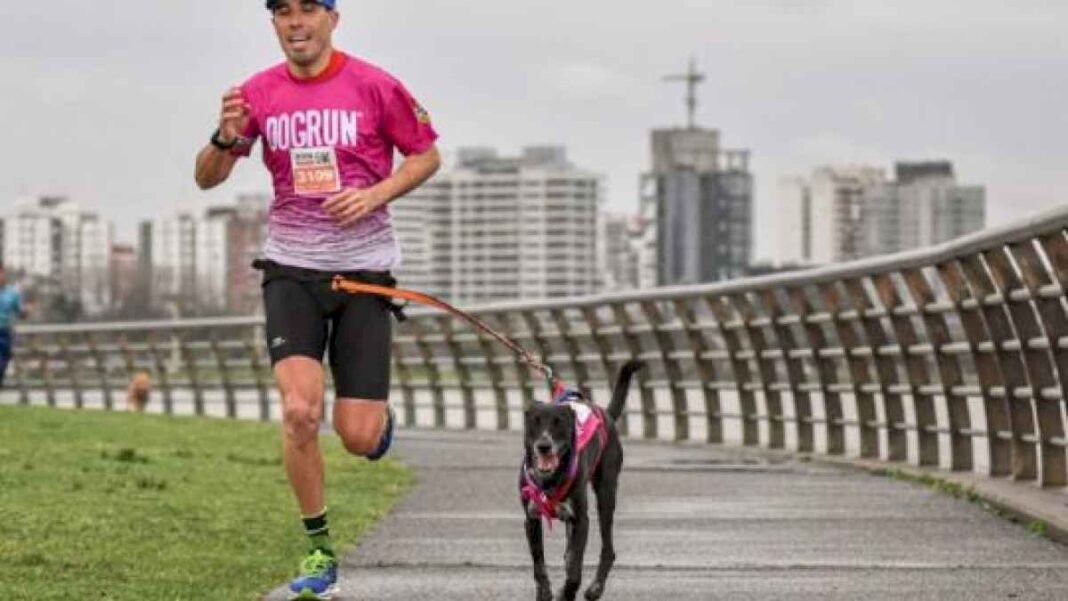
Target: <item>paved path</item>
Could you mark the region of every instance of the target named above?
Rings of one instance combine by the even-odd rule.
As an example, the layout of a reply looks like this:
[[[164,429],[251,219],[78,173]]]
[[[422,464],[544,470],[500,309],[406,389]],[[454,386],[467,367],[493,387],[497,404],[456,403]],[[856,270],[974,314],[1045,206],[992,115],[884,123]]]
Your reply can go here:
[[[993,516],[978,507],[914,485],[844,469],[763,456],[755,452],[626,441],[626,459],[616,523],[618,560],[604,598],[609,601],[672,601],[805,599],[1060,600],[1068,599],[1068,548],[1028,534],[1025,529]],[[520,445],[518,434],[403,431],[396,447],[399,456],[417,469],[420,484],[392,516],[383,521],[344,562],[342,599],[349,601],[409,601],[416,598],[449,601],[534,599],[534,587],[515,487]],[[562,582],[563,528],[557,526],[546,545],[554,591]],[[592,524],[585,582],[589,582],[600,546]]]

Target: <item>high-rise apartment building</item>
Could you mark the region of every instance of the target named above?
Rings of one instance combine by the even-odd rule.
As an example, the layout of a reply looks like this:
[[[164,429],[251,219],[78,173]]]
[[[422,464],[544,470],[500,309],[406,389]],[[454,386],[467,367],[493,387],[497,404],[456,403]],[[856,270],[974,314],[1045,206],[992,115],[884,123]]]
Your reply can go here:
[[[957,184],[952,162],[900,163],[896,164],[896,180],[871,188],[866,206],[865,227],[866,255],[890,253],[938,244],[984,228],[986,213],[986,194],[983,186]]]
[[[37,198],[18,200],[3,221],[3,260],[7,266],[25,275],[44,297],[63,295],[68,305],[77,304],[81,313],[92,315],[105,311],[110,306],[110,291],[109,270],[110,250],[114,236],[112,224],[93,213],[82,211],[78,205],[66,197],[46,196]]]
[[[168,307],[180,313],[183,308],[191,308],[198,305],[197,276],[196,264],[197,220],[191,213],[180,213],[173,216],[157,218],[143,225],[141,253],[151,257],[151,273],[149,287],[152,296],[151,305],[159,307]]]
[[[646,243],[655,248],[657,285],[675,285],[717,281],[744,275],[751,260],[752,236],[753,179],[748,167],[749,151],[721,149],[719,130],[692,127],[684,129],[665,129],[652,131],[652,170],[642,177],[642,214],[653,224]]]
[[[867,251],[864,230],[865,199],[868,191],[886,181],[885,170],[876,167],[860,166],[824,166],[815,170],[810,178],[786,178],[780,182],[779,199],[774,218],[778,221],[778,231],[774,241],[776,263],[780,265],[816,265],[851,260],[864,256]]]
[[[230,266],[229,262],[230,246],[229,228],[236,215],[236,208],[231,206],[209,207],[204,214],[197,219],[195,227],[195,246],[194,269],[196,276],[196,289],[199,309],[211,313],[225,312],[227,307]]]
[[[494,149],[477,148],[460,150],[455,166],[392,206],[395,225],[400,237],[404,263],[397,273],[403,285],[427,290],[460,303],[589,295],[597,290],[597,223],[601,194],[600,177],[571,163],[562,147],[527,147],[518,157],[500,157]]]
[[[260,275],[250,265],[261,253],[266,234],[267,213],[271,200],[268,195],[248,194],[239,196],[236,205],[211,207],[200,216],[184,213],[143,223],[140,234],[140,265],[150,273],[147,277],[153,295],[152,304],[158,307],[174,307],[181,312],[250,314],[260,309]]]
[[[430,295],[443,298],[452,298],[452,217],[454,180],[446,173],[436,176],[402,199],[391,204],[394,228],[401,247],[402,263],[396,274],[402,286],[416,288]]]
[[[827,264],[937,244],[983,228],[985,224],[985,189],[980,186],[962,186],[957,184],[952,164],[946,161],[896,164],[894,181],[887,180],[883,169],[863,166],[818,168],[809,178],[789,178],[781,182],[776,217],[778,223],[774,261],[778,266]]]

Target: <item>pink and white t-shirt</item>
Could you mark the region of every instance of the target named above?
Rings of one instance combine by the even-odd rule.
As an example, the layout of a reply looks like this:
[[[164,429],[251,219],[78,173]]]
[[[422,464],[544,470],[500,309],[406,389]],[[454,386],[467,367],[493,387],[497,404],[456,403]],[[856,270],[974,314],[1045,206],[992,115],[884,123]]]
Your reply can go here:
[[[328,68],[314,79],[295,79],[284,63],[255,75],[241,86],[243,97],[250,106],[251,118],[244,135],[263,142],[263,160],[272,174],[275,196],[269,215],[264,257],[281,264],[324,271],[389,270],[400,264],[400,253],[388,207],[382,207],[349,228],[341,228],[333,217],[321,208],[322,202],[344,189],[370,187],[392,175],[395,148],[405,155],[427,152],[438,139],[426,112],[398,80],[374,65],[336,51]]]

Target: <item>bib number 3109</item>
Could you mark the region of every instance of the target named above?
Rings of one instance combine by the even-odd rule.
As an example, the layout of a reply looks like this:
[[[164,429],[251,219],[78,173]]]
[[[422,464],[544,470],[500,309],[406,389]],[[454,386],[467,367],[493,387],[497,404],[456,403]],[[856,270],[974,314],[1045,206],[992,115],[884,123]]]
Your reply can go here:
[[[316,147],[290,150],[293,179],[296,194],[306,196],[318,195],[337,192],[341,190],[341,180],[335,151],[334,147]]]

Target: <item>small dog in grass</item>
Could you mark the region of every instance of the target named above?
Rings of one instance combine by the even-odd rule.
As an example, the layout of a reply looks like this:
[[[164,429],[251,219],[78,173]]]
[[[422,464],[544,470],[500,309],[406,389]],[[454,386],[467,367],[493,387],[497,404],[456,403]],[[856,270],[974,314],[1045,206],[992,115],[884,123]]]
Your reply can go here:
[[[151,377],[147,372],[142,371],[135,373],[131,378],[127,390],[127,406],[129,410],[143,413],[148,402],[151,390]]]
[[[595,405],[577,391],[567,391],[549,404],[536,404],[526,409],[524,428],[525,457],[519,480],[521,502],[526,513],[526,533],[533,561],[538,601],[552,601],[553,597],[545,563],[542,520],[546,520],[551,528],[554,518],[565,522],[567,535],[566,580],[557,600],[574,601],[581,585],[583,558],[588,536],[589,520],[587,482],[596,494],[602,544],[602,549],[596,577],[585,593],[586,600],[597,600],[604,594],[606,580],[615,560],[613,540],[613,522],[623,451],[615,423],[622,414],[632,377],[644,365],[639,361],[630,361],[621,368],[607,410]]]

